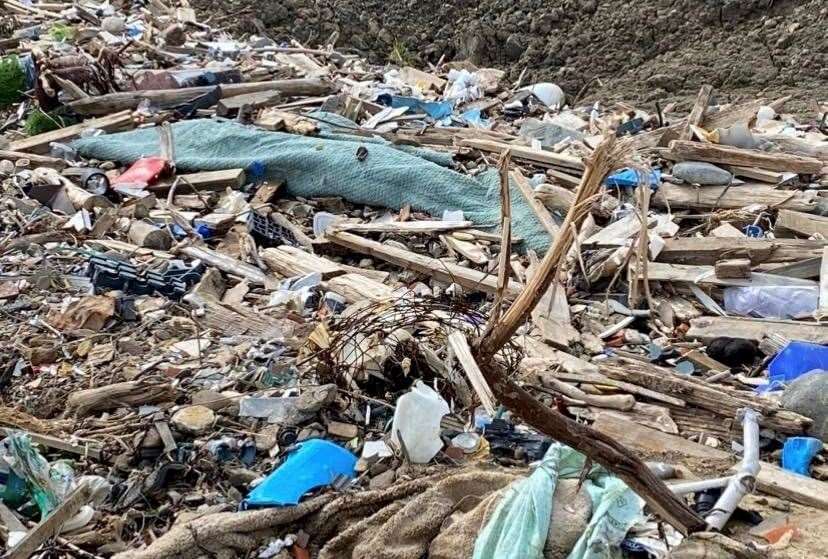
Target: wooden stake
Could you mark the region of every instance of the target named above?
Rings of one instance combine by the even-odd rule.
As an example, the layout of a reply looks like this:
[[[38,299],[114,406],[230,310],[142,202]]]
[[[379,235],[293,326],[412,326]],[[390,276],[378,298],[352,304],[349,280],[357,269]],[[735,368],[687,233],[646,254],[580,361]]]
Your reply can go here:
[[[693,134],[692,129],[693,126],[700,126],[703,119],[705,111],[709,103],[712,92],[712,85],[705,84],[701,87],[694,105],[685,123],[684,127],[679,134],[679,140],[690,140]]]

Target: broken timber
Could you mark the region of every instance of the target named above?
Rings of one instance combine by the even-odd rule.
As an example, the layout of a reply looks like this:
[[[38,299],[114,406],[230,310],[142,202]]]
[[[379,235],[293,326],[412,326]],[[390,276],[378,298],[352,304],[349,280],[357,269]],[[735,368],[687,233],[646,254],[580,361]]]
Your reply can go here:
[[[776,171],[783,171],[810,174],[820,173],[824,163],[815,158],[781,153],[772,153],[715,144],[709,144],[680,140],[675,140],[670,143],[669,149],[664,155],[669,159],[680,161],[701,161],[745,167],[756,167]]]
[[[465,288],[493,294],[497,292],[497,280],[496,276],[450,263],[367,239],[342,231],[328,231],[325,238],[333,243],[361,253],[370,255],[398,266],[431,276],[440,281],[458,284]],[[511,281],[506,290],[506,297],[515,298],[520,290],[520,286]]]
[[[750,340],[759,342],[771,331],[787,338],[823,344],[828,344],[828,325],[824,324],[796,321],[727,317],[710,317],[706,316],[690,320],[690,328],[685,336],[689,339],[696,339],[706,342],[718,337],[729,337]]]
[[[49,150],[49,144],[53,142],[65,142],[76,138],[85,130],[95,128],[109,132],[127,129],[134,126],[131,111],[124,111],[99,118],[91,119],[84,122],[11,142],[9,149],[16,152],[31,152],[35,154],[46,154]]]

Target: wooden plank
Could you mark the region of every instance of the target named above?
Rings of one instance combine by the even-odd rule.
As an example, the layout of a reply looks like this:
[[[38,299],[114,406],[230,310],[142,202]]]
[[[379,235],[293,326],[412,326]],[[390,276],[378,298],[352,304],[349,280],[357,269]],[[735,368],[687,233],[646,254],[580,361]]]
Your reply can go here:
[[[59,534],[61,527],[85,505],[91,497],[91,488],[87,483],[83,483],[78,487],[48,516],[39,522],[37,526],[26,534],[27,535],[2,557],[6,559],[28,559],[47,540]]]
[[[796,262],[781,264],[770,264],[759,267],[756,271],[770,274],[803,279],[818,278],[820,275],[822,258],[820,256]]]
[[[85,457],[87,456],[99,461],[103,459],[102,451],[99,446],[87,444],[75,444],[56,437],[31,432],[27,431],[26,433],[34,443],[50,448],[59,450],[80,456]],[[15,429],[6,428],[0,427],[6,435],[10,435]]]
[[[748,259],[753,264],[766,263],[794,262],[821,256],[823,247],[827,245],[828,241],[820,241],[793,239],[760,239],[743,237],[738,238],[684,237],[664,239],[664,246],[656,259],[659,262],[682,264],[691,264],[711,265],[723,259]]]
[[[30,161],[32,167],[45,167],[60,170],[64,169],[67,165],[65,160],[58,158],[17,151],[5,150],[0,150],[0,160],[9,160],[14,162],[24,159]]]
[[[227,187],[236,190],[242,187],[246,182],[246,173],[244,169],[238,168],[178,175],[179,183],[176,192],[186,193],[192,189],[187,186],[187,183],[199,191],[216,191],[223,192]],[[148,187],[148,190],[155,192],[169,190],[174,181],[165,181]]]
[[[718,337],[730,337],[751,340],[758,342],[762,340],[768,332],[773,332],[790,339],[806,341],[822,344],[828,344],[828,324],[807,323],[798,321],[773,320],[731,317],[710,317],[706,316],[690,320],[690,328],[685,336],[689,339],[696,339],[706,342]]]
[[[646,454],[668,458],[674,460],[686,457],[692,460],[684,463],[690,468],[698,467],[700,461],[709,468],[710,462],[733,463],[736,459],[727,452],[697,443],[632,422],[613,414],[600,414],[593,425],[594,429],[614,438],[626,446]],[[762,461],[756,480],[758,491],[801,504],[825,510],[828,509],[828,484],[809,477],[795,474],[784,470],[775,465]]]
[[[483,406],[492,417],[495,412],[495,399],[491,390],[473,356],[467,338],[462,332],[455,330],[449,334],[447,340],[448,346],[456,358]]]
[[[261,258],[269,269],[285,277],[290,277],[317,272],[322,274],[322,279],[326,280],[347,273],[338,264],[326,258],[309,253],[299,248],[287,245],[283,245],[276,248],[268,248],[262,251]]]
[[[631,394],[638,395],[653,400],[669,404],[678,407],[684,407],[687,405],[684,400],[653,390],[620,380],[610,378],[600,373],[580,373],[560,372],[555,372],[555,376],[561,380],[581,382],[593,384],[601,386],[603,385],[617,388]]]
[[[134,127],[131,111],[124,111],[99,118],[90,119],[78,124],[11,142],[8,150],[19,152],[31,152],[37,154],[48,153],[50,142],[67,142],[77,137],[85,130],[95,128],[109,131],[123,130]]]
[[[393,294],[392,288],[362,275],[351,273],[347,273],[332,278],[325,282],[326,288],[336,293],[345,298],[348,303],[364,300],[379,301],[390,298]]]
[[[161,108],[172,107],[214,90],[216,85],[175,89],[120,92],[97,96],[92,96],[69,103],[70,108],[83,115],[104,115],[117,111],[134,109],[146,98]],[[332,92],[334,88],[332,82],[320,79],[291,79],[233,84],[220,85],[220,98],[226,98],[249,93],[272,90],[280,92],[284,97],[325,95]]]
[[[333,224],[328,230],[332,230],[354,232],[387,232],[401,234],[416,234],[440,232],[472,228],[474,222],[468,221],[436,221],[415,221],[395,222],[373,223],[350,223],[346,222]]]
[[[459,140],[459,146],[464,147],[468,147],[492,153],[501,153],[505,151],[510,151],[513,158],[521,159],[531,161],[540,165],[545,165],[563,167],[580,171],[584,170],[584,165],[580,158],[559,154],[553,152],[536,150],[529,147],[488,140],[468,138]]]
[[[647,277],[650,281],[686,282],[704,286],[734,286],[781,285],[785,286],[793,284],[807,286],[816,286],[815,282],[800,279],[786,278],[777,275],[758,273],[751,273],[749,278],[727,278],[717,277],[713,266],[700,265],[696,266],[665,263],[659,262],[648,262]]]
[[[770,171],[753,167],[747,167],[731,166],[730,169],[732,173],[736,176],[773,184],[778,184],[785,180],[785,173],[777,171]]]
[[[677,161],[700,161],[745,167],[756,167],[773,171],[794,172],[804,174],[819,174],[824,164],[820,160],[815,158],[774,152],[765,152],[761,151],[714,144],[709,144],[680,140],[673,140],[669,145],[669,150],[665,153],[665,157]]]
[[[749,278],[751,273],[751,261],[746,258],[738,258],[734,259],[727,259],[716,262],[714,267],[715,275],[720,278]]]
[[[821,235],[824,239],[828,239],[828,217],[785,209],[780,209],[775,224],[774,233],[781,231],[789,231],[807,236]]]
[[[820,317],[828,316],[828,247],[825,247],[823,251],[820,272],[819,306],[817,312]]]
[[[526,201],[535,214],[541,224],[553,240],[559,233],[560,227],[540,200],[537,199],[534,192],[525,177],[518,171],[513,171],[510,175],[512,180],[516,185]]]
[[[806,212],[814,212],[817,208],[817,195],[813,192],[787,191],[777,190],[770,186],[762,184],[747,184],[729,187],[707,187],[699,188],[689,185],[678,185],[663,183],[653,197],[653,205],[666,210],[668,206],[673,210],[680,209],[702,210],[719,209],[737,209],[752,205],[759,204],[774,208],[783,208]]]
[[[698,95],[691,111],[688,116],[686,121],[678,136],[680,140],[691,140],[693,133],[692,128],[700,126],[707,108],[709,104],[713,88],[708,84],[703,84],[700,89]]]
[[[497,276],[463,267],[409,251],[370,240],[345,232],[328,232],[325,237],[331,242],[358,252],[370,255],[406,269],[410,269],[430,276],[447,283],[457,283],[468,289],[493,294],[497,293]],[[522,287],[514,282],[510,282],[506,291],[506,296],[510,298],[516,297]]]

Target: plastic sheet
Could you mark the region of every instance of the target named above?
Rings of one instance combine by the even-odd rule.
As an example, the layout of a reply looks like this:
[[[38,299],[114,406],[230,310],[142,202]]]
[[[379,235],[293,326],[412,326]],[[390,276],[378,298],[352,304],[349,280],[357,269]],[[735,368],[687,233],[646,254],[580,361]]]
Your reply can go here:
[[[300,444],[296,450],[273,472],[251,491],[242,504],[242,509],[298,504],[301,497],[310,490],[332,484],[340,476],[354,478],[357,457],[342,447],[323,439],[311,439]]]
[[[790,285],[783,286],[761,286],[729,287],[724,290],[724,307],[727,312],[744,316],[755,316],[765,318],[797,318],[812,314],[817,309],[819,294],[818,286]]]
[[[821,440],[811,437],[789,437],[786,441],[783,447],[781,459],[782,468],[802,475],[810,475],[810,464],[813,458],[822,450],[823,444]]]
[[[552,498],[558,479],[578,478],[585,464],[585,456],[557,442],[550,447],[540,465],[530,476],[511,485],[476,540],[473,559],[541,559],[552,517]],[[569,559],[596,559],[609,557],[624,539],[628,530],[640,517],[644,502],[620,480],[595,465],[588,474],[585,486],[593,502],[593,514],[586,529],[569,555]]]

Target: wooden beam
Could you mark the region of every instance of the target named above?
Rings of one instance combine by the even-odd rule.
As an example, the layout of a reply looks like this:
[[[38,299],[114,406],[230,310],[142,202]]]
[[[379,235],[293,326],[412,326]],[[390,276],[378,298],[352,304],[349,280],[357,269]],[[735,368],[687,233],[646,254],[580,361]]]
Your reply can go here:
[[[656,259],[659,262],[682,264],[711,265],[723,259],[749,259],[752,264],[766,263],[793,262],[820,256],[828,241],[818,241],[791,239],[722,238],[701,237],[666,238],[664,246]]]
[[[261,257],[267,267],[271,270],[285,277],[290,277],[317,272],[322,274],[322,279],[327,280],[338,275],[342,275],[347,272],[336,263],[323,257],[309,253],[299,248],[287,245],[283,245],[276,248],[268,248],[262,251]]]
[[[473,227],[473,222],[469,221],[407,221],[403,222],[365,223],[350,223],[346,222],[333,224],[328,230],[355,232],[387,232],[399,234],[416,234],[431,233],[467,229]]]
[[[178,175],[179,183],[176,192],[186,193],[193,190],[186,185],[190,185],[199,191],[214,191],[223,192],[227,188],[237,190],[246,184],[246,173],[244,169],[238,168],[221,170],[200,172],[196,173]],[[148,187],[149,191],[167,191],[172,185],[175,180],[171,180],[155,184]]]
[[[774,233],[789,231],[807,236],[821,235],[823,239],[828,240],[828,217],[785,209],[780,209],[775,224]]]
[[[731,317],[710,317],[706,316],[690,320],[690,328],[686,334],[687,339],[696,339],[706,342],[718,337],[730,337],[751,340],[758,342],[762,340],[768,332],[773,332],[790,339],[814,342],[820,344],[828,344],[828,324],[811,323],[796,321],[775,320]]]
[[[574,157],[555,153],[550,151],[536,150],[529,147],[510,144],[490,140],[474,139],[461,139],[458,144],[462,147],[468,147],[491,153],[501,153],[509,149],[513,158],[531,161],[542,166],[549,166],[562,167],[579,171],[584,170],[584,165],[581,159]]]
[[[123,130],[134,127],[131,111],[124,111],[85,121],[81,123],[11,142],[9,150],[19,152],[31,152],[37,154],[48,154],[50,142],[66,142],[77,137],[85,130],[95,128],[104,130],[108,132],[119,130]]]
[[[558,235],[560,228],[552,216],[542,202],[536,198],[535,194],[528,182],[519,171],[511,171],[510,176],[539,221],[549,235],[552,240]]]
[[[59,534],[61,527],[85,505],[91,498],[91,487],[86,483],[81,483],[51,514],[39,522],[37,526],[27,533],[25,537],[3,556],[6,559],[28,559],[46,541]]]
[[[257,267],[224,254],[204,246],[189,245],[173,247],[173,252],[177,252],[183,254],[192,258],[201,260],[207,264],[227,273],[248,279],[251,283],[258,285],[262,285],[268,288],[272,287],[277,281],[274,277],[270,276]]]
[[[87,444],[75,444],[56,437],[26,431],[32,442],[54,449],[84,457],[88,456],[95,460],[99,461],[103,459],[103,455],[100,446]],[[15,429],[0,427],[6,435],[10,435]]]
[[[757,204],[765,205],[771,208],[783,208],[806,212],[813,212],[818,208],[816,193],[810,192],[777,190],[767,185],[748,184],[729,187],[708,187],[698,188],[693,186],[664,183],[653,197],[653,204],[660,208],[703,210],[720,209],[737,209]]]
[[[709,83],[701,86],[697,97],[693,107],[686,120],[683,127],[679,133],[679,140],[690,140],[693,134],[692,127],[696,126],[700,126],[711,97],[713,88]]]
[[[759,273],[751,273],[749,278],[725,278],[716,276],[714,267],[703,265],[686,265],[657,262],[649,262],[647,278],[651,281],[686,282],[704,286],[736,286],[779,285],[783,286],[793,284],[807,286],[816,286],[815,282],[784,277],[778,275]]]
[[[467,289],[493,294],[497,292],[497,280],[496,276],[468,268],[463,267],[409,251],[367,239],[342,231],[328,231],[325,238],[333,243],[361,253],[370,255],[406,269],[410,269],[447,283],[457,283]],[[514,282],[510,282],[506,291],[507,298],[514,298],[522,288]]]
[[[161,108],[167,108],[175,106],[212,91],[217,86],[203,86],[175,89],[120,92],[85,98],[70,102],[69,106],[78,113],[84,115],[103,115],[127,109],[133,110],[146,98]],[[270,90],[277,91],[285,97],[323,95],[333,92],[335,87],[332,82],[320,79],[291,79],[220,85],[220,98],[226,98],[244,94]]]
[[[769,264],[758,267],[756,271],[769,274],[804,279],[819,278],[821,269],[822,258],[820,257],[809,258],[801,261],[781,264]]]
[[[372,279],[360,274],[352,273],[347,273],[332,278],[325,282],[325,287],[331,291],[345,298],[348,303],[351,303],[362,300],[379,301],[390,298],[393,294],[392,288]]]
[[[756,167],[773,171],[781,171],[805,174],[815,174],[820,173],[823,166],[822,162],[816,158],[779,153],[739,148],[715,144],[709,144],[680,140],[675,140],[670,143],[669,149],[664,155],[669,159],[680,161],[700,161],[745,167]]]
[[[58,158],[17,151],[5,150],[0,150],[0,160],[6,159],[11,161],[28,160],[32,167],[46,167],[58,170],[64,169],[67,165],[65,160]]]

